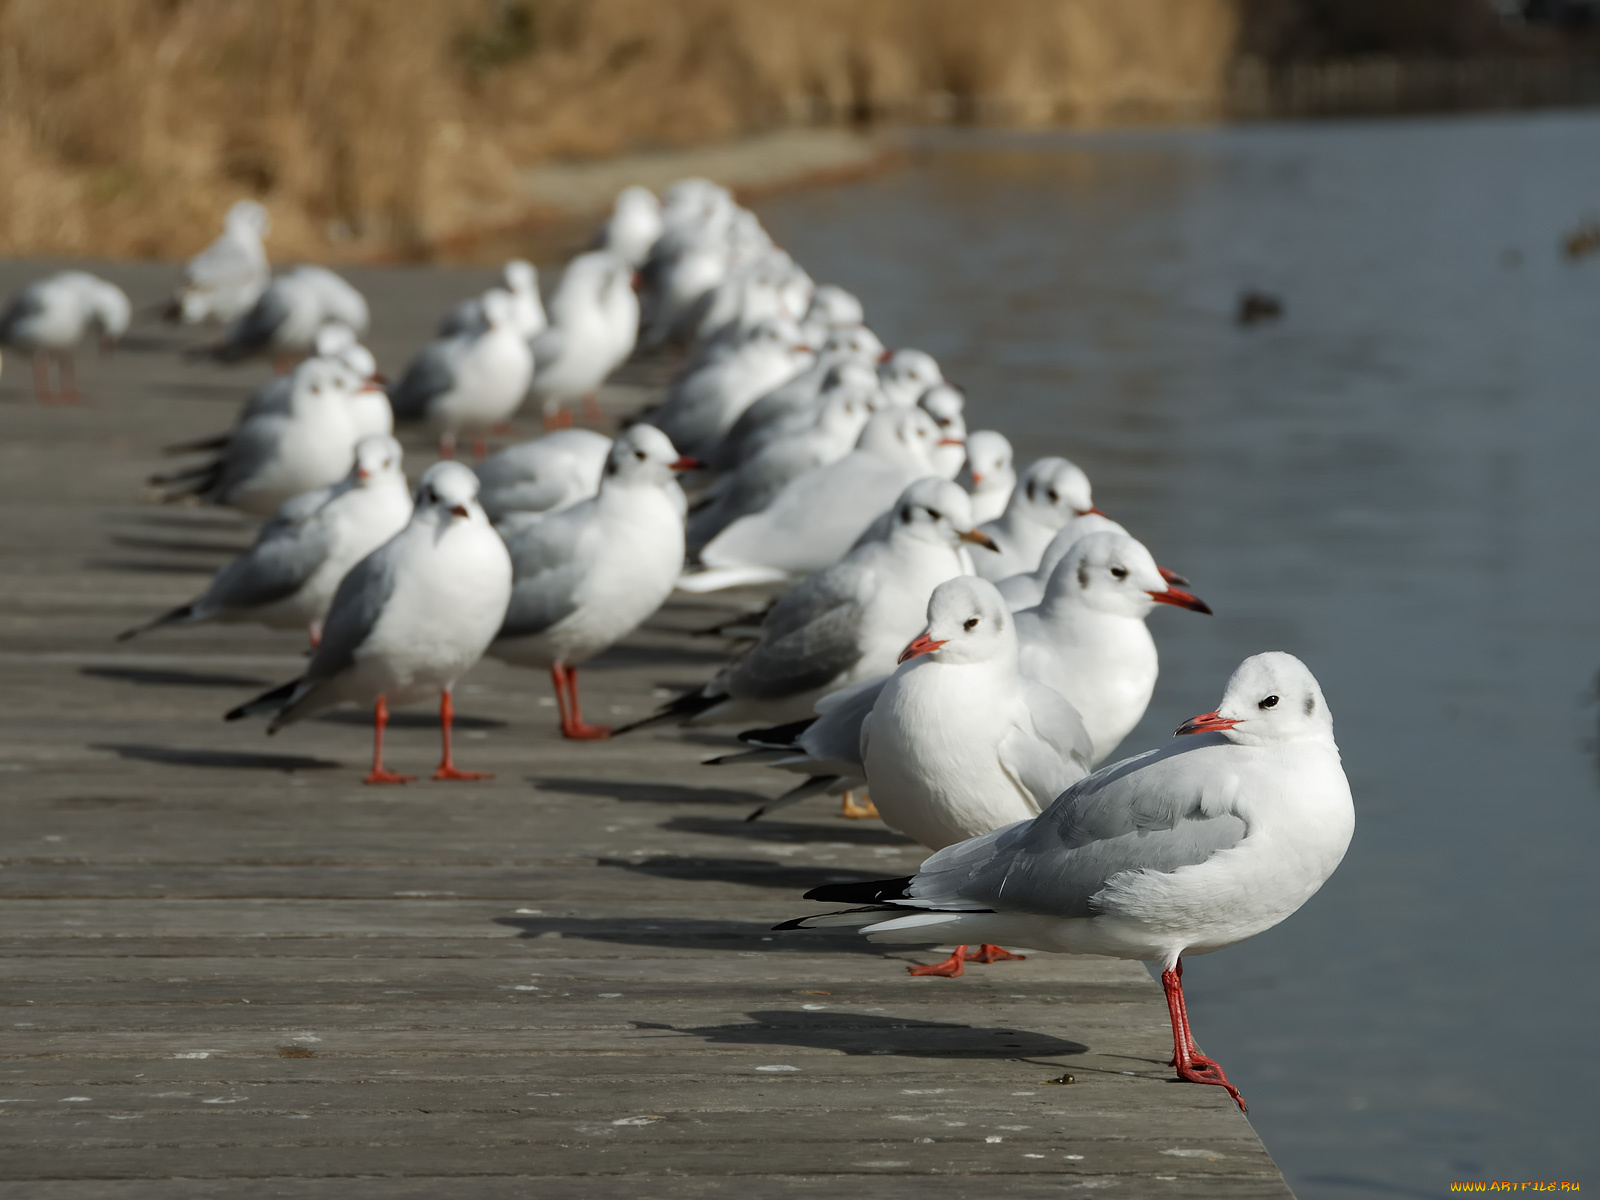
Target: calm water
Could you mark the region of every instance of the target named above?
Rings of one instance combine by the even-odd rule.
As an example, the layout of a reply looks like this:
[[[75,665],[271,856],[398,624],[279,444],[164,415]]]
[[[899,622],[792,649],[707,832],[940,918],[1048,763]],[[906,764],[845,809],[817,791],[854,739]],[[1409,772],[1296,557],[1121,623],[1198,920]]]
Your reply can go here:
[[[1339,873],[1303,911],[1267,936],[1189,965],[1195,1028],[1252,1102],[1252,1118],[1301,1198],[1446,1195],[1450,1179],[1579,1180],[1600,1189],[1600,904],[1595,679],[1600,662],[1600,256],[1572,265],[1558,255],[1558,235],[1600,208],[1600,116],[1545,115],[1074,137],[960,136],[926,143],[910,170],[854,186],[790,196],[762,205],[762,219],[817,278],[857,290],[885,341],[928,349],[970,393],[969,425],[1002,429],[1030,454],[1064,453],[1089,470],[1099,503],[1190,579],[1220,615],[1155,614],[1164,671],[1147,719],[1123,747],[1129,753],[1163,740],[1183,717],[1214,707],[1229,672],[1245,654],[1276,647],[1301,655],[1324,683],[1359,809],[1357,836]],[[1230,322],[1237,292],[1250,285],[1283,295],[1287,319],[1243,331]]]

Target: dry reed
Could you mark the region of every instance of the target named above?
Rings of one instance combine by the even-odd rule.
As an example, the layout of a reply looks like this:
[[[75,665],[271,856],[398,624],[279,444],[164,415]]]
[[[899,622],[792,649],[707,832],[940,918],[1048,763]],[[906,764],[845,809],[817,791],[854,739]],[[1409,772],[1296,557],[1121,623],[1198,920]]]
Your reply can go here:
[[[208,241],[226,204],[243,195],[260,196],[272,211],[274,256],[357,257],[424,253],[452,234],[511,221],[528,207],[518,169],[554,158],[605,156],[647,147],[688,145],[795,124],[937,119],[1088,123],[1212,113],[1220,103],[1236,35],[1235,0],[504,0],[0,0],[0,254],[181,255]]]

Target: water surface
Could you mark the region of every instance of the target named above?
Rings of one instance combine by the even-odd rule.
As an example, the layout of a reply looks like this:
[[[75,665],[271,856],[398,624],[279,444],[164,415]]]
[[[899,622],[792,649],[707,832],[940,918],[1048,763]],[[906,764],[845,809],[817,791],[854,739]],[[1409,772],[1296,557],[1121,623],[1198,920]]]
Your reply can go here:
[[[1195,584],[1219,615],[1154,614],[1164,671],[1148,716],[1122,749],[1153,746],[1185,717],[1214,707],[1236,662],[1259,649],[1287,649],[1306,659],[1325,687],[1358,807],[1357,835],[1341,870],[1298,916],[1248,944],[1186,964],[1196,1033],[1252,1101],[1252,1118],[1302,1199],[1444,1195],[1451,1179],[1580,1180],[1600,1188],[1597,1021],[1600,969],[1595,673],[1600,664],[1600,256],[1574,265],[1559,255],[1560,234],[1600,207],[1600,116],[1561,115],[1280,126],[1099,136],[950,136],[924,141],[911,169],[856,185],[783,197],[759,208],[773,235],[819,278],[856,290],[885,341],[928,349],[970,394],[969,425],[1004,430],[1026,455],[1065,453],[1091,473],[1098,503]],[[1286,319],[1246,330],[1231,321],[1238,292],[1248,286],[1282,295]]]

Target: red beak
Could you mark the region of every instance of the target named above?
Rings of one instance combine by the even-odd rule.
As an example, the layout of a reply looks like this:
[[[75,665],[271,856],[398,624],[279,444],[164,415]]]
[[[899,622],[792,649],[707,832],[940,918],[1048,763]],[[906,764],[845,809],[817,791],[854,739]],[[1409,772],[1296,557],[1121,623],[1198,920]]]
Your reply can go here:
[[[686,471],[702,469],[707,465],[698,459],[685,455],[680,457],[671,464],[671,469],[677,471]]]
[[[940,440],[936,445],[964,445],[963,439],[945,437]]]
[[[880,354],[878,358],[878,363],[887,363],[893,356],[893,351],[889,349],[885,349]]]
[[[980,485],[983,481],[984,477],[981,473],[973,472],[971,474],[971,478],[974,485]]]
[[[381,372],[372,374],[365,382],[367,385],[381,389],[388,383],[387,379]]]
[[[641,289],[643,282],[642,274],[637,270],[633,270],[630,276],[630,285],[631,289],[637,292]]]
[[[369,478],[371,473],[364,468],[358,468],[356,471],[356,476],[358,480],[365,480]]]
[[[451,507],[450,512],[457,517],[466,518],[470,516],[470,510],[464,505],[456,505]]]
[[[1078,515],[1099,515],[1103,517],[1107,515],[1097,507],[1091,505],[1091,507],[1079,513]]]
[[[946,640],[935,640],[925,633],[920,635],[905,647],[898,659],[898,663],[904,663],[914,658],[937,650],[946,644]]]
[[[1186,587],[1190,584],[1189,580],[1175,572],[1163,567],[1158,567],[1158,570],[1164,580],[1170,585],[1176,585],[1182,587]]]
[[[1189,609],[1209,615],[1213,612],[1205,602],[1190,592],[1178,588],[1170,587],[1164,592],[1151,591],[1146,593],[1155,601]]]
[[[1218,712],[1214,711],[1192,717],[1181,724],[1174,734],[1176,736],[1204,732],[1229,730],[1239,723],[1237,719],[1222,718]]]

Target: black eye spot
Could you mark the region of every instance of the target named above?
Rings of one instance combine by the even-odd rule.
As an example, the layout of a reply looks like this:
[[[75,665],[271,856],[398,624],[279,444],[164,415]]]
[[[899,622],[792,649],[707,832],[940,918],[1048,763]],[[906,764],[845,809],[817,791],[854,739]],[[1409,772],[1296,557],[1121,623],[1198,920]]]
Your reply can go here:
[[[1316,706],[1314,697],[1308,694],[1305,699],[1304,704],[1304,709],[1305,715],[1309,717],[1314,711]]]
[[[1122,580],[1126,578],[1128,574],[1127,568],[1120,566],[1114,566],[1110,568],[1110,573],[1115,579]]]
[[[637,450],[634,453],[635,458],[640,462],[646,461],[647,456],[645,452]]]
[[[901,510],[901,520],[903,524],[909,525],[913,520],[913,514],[912,510],[909,506]]]
[[[942,519],[943,515],[939,512],[931,509],[927,510],[930,519],[936,522]]]
[[[1276,695],[1270,695],[1260,701],[1258,707],[1263,710],[1271,709],[1276,706],[1280,698]]]
[[[962,626],[965,630],[970,631],[976,627],[980,622],[980,619],[976,617],[967,619]]]
[[[1056,490],[1052,489],[1047,494],[1051,503],[1055,503],[1059,501],[1060,497]]]

